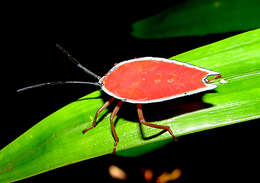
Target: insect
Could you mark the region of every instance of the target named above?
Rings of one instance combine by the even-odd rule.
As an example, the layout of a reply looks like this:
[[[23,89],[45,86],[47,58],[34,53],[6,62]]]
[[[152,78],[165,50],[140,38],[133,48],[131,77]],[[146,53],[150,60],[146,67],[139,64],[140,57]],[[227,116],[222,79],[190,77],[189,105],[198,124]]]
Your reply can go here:
[[[114,142],[113,154],[116,154],[116,149],[119,139],[115,129],[114,123],[113,121],[121,106],[125,102],[136,104],[137,108],[137,113],[140,123],[143,125],[168,131],[176,142],[176,138],[169,126],[166,126],[150,123],[145,120],[142,109],[142,104],[154,103],[173,99],[213,89],[217,87],[215,84],[209,84],[209,82],[221,77],[220,73],[192,65],[179,61],[155,57],[145,57],[132,59],[115,64],[116,65],[105,74],[102,78],[83,66],[63,48],[58,44],[55,46],[64,53],[68,58],[71,61],[88,74],[97,79],[97,82],[73,81],[63,81],[43,83],[26,87],[18,90],[18,92],[33,88],[40,87],[47,85],[72,84],[89,84],[99,86],[106,93],[112,97],[109,100],[105,102],[103,106],[98,109],[93,120],[92,125],[83,130],[82,133],[84,134],[96,126],[96,122],[99,114],[110,105],[113,101],[118,100],[118,102],[113,111],[110,117],[110,124],[115,143]],[[210,75],[211,79],[208,79]]]

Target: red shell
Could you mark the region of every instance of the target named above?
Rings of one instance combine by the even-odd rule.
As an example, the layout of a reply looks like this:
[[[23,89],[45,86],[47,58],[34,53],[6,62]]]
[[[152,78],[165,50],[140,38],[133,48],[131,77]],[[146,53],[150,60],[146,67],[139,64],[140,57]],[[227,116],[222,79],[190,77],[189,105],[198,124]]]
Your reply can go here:
[[[178,61],[154,57],[143,57],[122,62],[113,67],[99,82],[102,83],[102,88],[105,92],[114,97],[121,100],[132,103],[149,103],[163,101],[188,95],[216,88],[218,86],[211,84],[207,84],[205,81],[206,77],[210,75],[217,75],[219,73]]]

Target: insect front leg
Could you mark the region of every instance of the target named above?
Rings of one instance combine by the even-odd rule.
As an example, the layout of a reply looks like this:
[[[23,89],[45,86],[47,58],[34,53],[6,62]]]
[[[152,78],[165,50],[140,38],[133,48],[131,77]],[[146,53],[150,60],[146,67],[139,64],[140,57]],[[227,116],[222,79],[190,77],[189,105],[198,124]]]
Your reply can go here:
[[[168,131],[171,135],[173,137],[174,141],[177,141],[177,139],[173,133],[169,126],[166,126],[154,124],[147,122],[144,117],[141,104],[137,104],[137,111],[139,119],[139,122],[144,125],[155,128],[162,129]]]
[[[91,126],[87,128],[82,131],[83,134],[87,132],[89,130],[95,127],[96,125],[96,121],[99,114],[111,104],[114,100],[114,98],[111,98],[107,101],[106,101],[102,107],[98,109],[98,111],[96,113],[95,117]]]

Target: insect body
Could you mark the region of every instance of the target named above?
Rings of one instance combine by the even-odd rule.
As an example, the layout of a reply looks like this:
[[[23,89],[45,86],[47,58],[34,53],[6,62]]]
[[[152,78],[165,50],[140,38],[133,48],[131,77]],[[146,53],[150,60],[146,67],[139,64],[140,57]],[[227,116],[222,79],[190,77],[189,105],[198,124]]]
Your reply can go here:
[[[143,57],[122,62],[113,67],[106,75],[99,80],[100,83],[104,92],[122,101],[132,103],[139,103],[141,104],[159,102],[168,100],[216,88],[217,86],[212,84],[208,84],[207,77],[210,75],[217,75],[219,78],[219,73],[195,66],[174,60],[154,57]]]
[[[83,130],[83,134],[96,126],[96,122],[98,115],[116,99],[119,100],[110,117],[110,122],[113,135],[115,142],[113,150],[113,154],[115,154],[117,145],[119,141],[115,128],[113,120],[124,102],[132,103],[137,105],[137,113],[140,123],[144,125],[165,130],[170,133],[174,140],[177,140],[169,126],[158,125],[147,122],[144,117],[142,110],[142,104],[152,103],[164,101],[213,89],[217,87],[215,84],[209,84],[210,81],[221,77],[220,73],[185,63],[174,60],[154,57],[146,57],[133,59],[119,63],[112,68],[105,76],[101,77],[95,74],[84,67],[72,56],[60,46],[56,43],[56,47],[60,49],[71,61],[84,71],[98,80],[96,83],[80,81],[50,82],[31,86],[17,90],[21,91],[46,85],[63,84],[69,83],[72,84],[93,84],[101,87],[104,92],[111,96],[109,100],[105,102],[103,106],[97,111],[91,126]],[[214,76],[210,79],[207,79],[209,76]]]

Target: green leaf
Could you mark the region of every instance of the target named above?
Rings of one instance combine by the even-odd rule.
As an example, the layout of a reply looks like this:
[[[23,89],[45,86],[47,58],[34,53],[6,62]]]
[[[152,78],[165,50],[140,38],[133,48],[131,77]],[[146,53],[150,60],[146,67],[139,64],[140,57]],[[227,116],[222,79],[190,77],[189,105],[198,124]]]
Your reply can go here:
[[[133,27],[132,35],[138,38],[148,39],[159,38],[164,38],[184,36],[192,36],[199,35],[199,36],[216,33],[222,33],[236,31],[243,31],[252,29],[260,27],[260,11],[259,13],[260,1],[258,0],[252,0],[248,1],[240,0],[220,0],[216,1],[194,0],[190,0],[186,1],[182,1],[177,3],[172,7],[158,14],[148,18],[135,22],[132,27]]]
[[[221,73],[227,84],[221,84],[219,80],[214,82],[219,86],[214,92],[206,92],[202,94],[195,95],[177,100],[180,105],[171,105],[165,112],[179,111],[180,112],[164,120],[155,122],[162,125],[169,125],[177,136],[179,136],[204,130],[255,119],[260,117],[260,28],[205,46],[201,47],[173,57],[175,59],[210,69]],[[0,151],[0,182],[10,182],[32,176],[53,169],[73,163],[110,153],[112,152],[114,141],[110,128],[109,121],[109,112],[103,112],[97,127],[89,131],[84,135],[81,133],[83,129],[91,125],[94,115],[97,110],[104,102],[100,96],[101,91],[96,91],[64,107],[41,121]],[[171,136],[167,133],[163,133],[154,138],[146,139],[142,138],[139,124],[135,121],[125,118],[123,114],[118,120],[116,126],[116,130],[120,139],[117,150],[119,154],[130,156],[136,155],[159,147],[172,140]],[[157,133],[161,130],[145,127],[142,129],[146,138]],[[156,104],[144,105],[145,115],[150,113],[146,110],[148,106]],[[202,102],[197,104],[198,97]],[[196,110],[189,110],[195,107]]]

